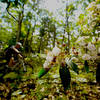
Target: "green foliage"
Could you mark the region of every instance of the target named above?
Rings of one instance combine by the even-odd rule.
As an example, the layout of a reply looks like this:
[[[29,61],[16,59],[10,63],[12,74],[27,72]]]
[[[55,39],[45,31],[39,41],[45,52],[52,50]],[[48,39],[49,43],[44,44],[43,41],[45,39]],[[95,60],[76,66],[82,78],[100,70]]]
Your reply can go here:
[[[70,84],[71,78],[69,70],[67,67],[67,63],[65,66],[60,66],[60,67],[59,71],[61,80],[65,91],[69,89],[70,88]]]
[[[43,68],[42,68],[39,73],[38,76],[38,78],[40,78],[45,75],[48,71],[47,71]]]
[[[45,30],[42,26],[40,29],[40,37],[43,37],[45,34]]]
[[[11,72],[7,74],[2,78],[6,79],[8,78],[11,79],[16,79],[18,76],[19,75],[14,72]]]
[[[77,64],[75,64],[75,63],[71,61],[70,66],[72,67],[73,71],[74,71],[78,74],[79,74],[79,70]]]
[[[79,69],[77,64],[70,60],[69,60],[65,62],[69,65],[67,66],[70,66],[75,73],[79,74]]]
[[[89,68],[88,61],[86,59],[84,62],[84,67],[87,73],[89,72]]]
[[[11,38],[8,42],[8,45],[11,46],[16,44],[16,37]]]
[[[67,22],[65,22],[65,12],[64,14],[65,9],[58,9],[59,14],[59,18],[57,17],[52,16],[53,13],[51,13],[47,10],[41,9],[39,8],[37,0],[0,0],[1,2],[6,3],[7,3],[9,10],[9,12],[18,20],[15,20],[5,12],[0,11],[0,41],[4,41],[3,48],[3,49],[7,47],[9,46],[7,45],[14,45],[16,42],[16,37],[18,33],[18,25],[20,21],[20,19],[22,19],[21,28],[20,40],[23,44],[25,50],[26,47],[29,48],[30,53],[22,52],[26,57],[27,55],[25,62],[31,64],[34,69],[34,70],[27,65],[26,64],[27,70],[27,72],[22,72],[22,67],[20,64],[19,68],[21,69],[17,68],[17,74],[15,71],[11,72],[7,72],[3,71],[0,75],[0,99],[2,99],[6,100],[11,96],[10,100],[18,100],[23,99],[32,100],[30,99],[39,100],[44,100],[46,99],[51,100],[55,100],[55,99],[59,100],[76,99],[74,100],[82,99],[80,100],[95,99],[99,99],[100,95],[98,87],[95,85],[91,85],[87,82],[90,82],[94,84],[95,78],[95,65],[90,67],[90,70],[89,68],[89,64],[86,60],[85,63],[81,58],[78,64],[70,61],[70,64],[71,70],[67,68],[69,66],[60,66],[60,70],[56,67],[55,67],[49,71],[49,72],[40,68],[43,64],[45,57],[44,51],[46,49],[50,50],[55,42],[57,41],[61,43],[64,31],[65,23],[67,24]],[[64,41],[67,45],[68,37],[68,31],[70,34],[70,47],[75,46],[76,42],[75,42],[80,35],[86,35],[91,37],[86,41],[86,43],[90,42],[94,38],[91,38],[93,35],[95,40],[98,35],[99,38],[99,33],[95,33],[96,31],[98,32],[100,28],[99,27],[100,16],[99,15],[99,10],[94,12],[90,17],[94,17],[92,21],[91,18],[88,18],[88,14],[89,14],[95,10],[98,10],[93,7],[90,8],[90,13],[86,8],[93,0],[78,0],[75,2],[70,2],[67,10],[68,24],[69,26],[65,28],[65,39]],[[65,95],[62,87],[61,82],[61,80],[66,91],[69,87],[71,82],[71,87],[69,92]],[[81,14],[80,10],[79,10],[77,15],[76,10],[76,9],[80,7],[78,6],[82,6],[82,14],[79,15],[79,19],[76,19],[76,17],[80,12]],[[95,0],[96,3],[96,8],[100,1],[100,0]],[[84,63],[84,67],[87,73],[84,73],[83,67],[83,63]],[[91,22],[96,22],[96,25],[91,23],[87,23],[90,21]],[[99,41],[97,41],[97,49],[99,46]],[[40,49],[41,53],[36,54]],[[63,0],[64,4],[67,3],[65,2],[67,1]],[[5,75],[3,76],[3,72],[5,72]],[[99,71],[98,73],[98,80],[99,78]],[[19,18],[18,15],[22,15]],[[2,80],[2,76],[4,80],[3,82]],[[60,79],[59,76],[59,71],[60,73]],[[36,87],[33,86],[35,83]],[[33,70],[34,74],[30,72],[32,72]],[[84,50],[81,52],[84,53]],[[45,74],[45,77],[41,77],[44,76]],[[81,48],[84,49],[84,47]],[[81,67],[80,69],[78,68]]]

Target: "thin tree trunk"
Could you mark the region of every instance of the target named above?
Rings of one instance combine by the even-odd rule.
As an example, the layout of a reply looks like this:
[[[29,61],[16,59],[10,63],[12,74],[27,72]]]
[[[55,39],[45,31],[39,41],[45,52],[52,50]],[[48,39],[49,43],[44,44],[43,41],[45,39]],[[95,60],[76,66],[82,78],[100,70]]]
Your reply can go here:
[[[55,28],[54,35],[53,46],[54,47],[55,47],[56,35],[56,30]]]
[[[33,30],[31,34],[31,36],[30,43],[29,43],[31,47],[33,39],[33,34],[35,31],[36,21],[35,19],[35,24],[33,28]],[[29,53],[31,53],[32,46],[29,50]]]
[[[64,43],[65,38],[66,28],[68,25],[68,14],[67,9],[68,11],[68,3],[66,1],[66,12],[65,19],[66,19],[64,27],[64,31],[63,35],[62,44]]]
[[[21,13],[19,13],[18,26],[18,32],[16,36],[16,41],[19,41],[20,39],[21,32],[22,20],[20,19],[21,17]]]
[[[41,51],[42,39],[42,38],[41,36],[40,43],[38,50],[38,53],[42,52]]]
[[[68,54],[70,50],[70,34],[69,29],[69,25],[68,18],[70,17],[67,17],[67,28],[68,40]]]
[[[70,38],[69,25],[69,21],[68,8],[68,2],[66,2],[66,19],[64,28],[64,32],[62,42],[63,45],[65,39],[66,27],[67,29],[68,41],[68,54],[70,50]]]
[[[22,7],[22,11],[23,12],[19,13],[18,24],[18,33],[16,35],[16,41],[20,41],[21,30],[23,18],[24,16],[24,3]]]

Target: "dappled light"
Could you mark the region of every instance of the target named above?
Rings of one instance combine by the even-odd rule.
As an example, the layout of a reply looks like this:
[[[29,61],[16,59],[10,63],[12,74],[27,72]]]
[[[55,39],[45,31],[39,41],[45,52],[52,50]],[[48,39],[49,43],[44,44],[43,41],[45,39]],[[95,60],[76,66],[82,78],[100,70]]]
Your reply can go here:
[[[0,100],[100,100],[100,0],[0,0]]]

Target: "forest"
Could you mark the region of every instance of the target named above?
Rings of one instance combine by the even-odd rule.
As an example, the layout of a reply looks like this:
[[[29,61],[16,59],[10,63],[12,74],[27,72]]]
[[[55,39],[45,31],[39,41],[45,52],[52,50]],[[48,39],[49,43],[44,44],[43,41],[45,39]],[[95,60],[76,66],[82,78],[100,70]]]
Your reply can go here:
[[[100,100],[100,0],[0,0],[0,100]]]

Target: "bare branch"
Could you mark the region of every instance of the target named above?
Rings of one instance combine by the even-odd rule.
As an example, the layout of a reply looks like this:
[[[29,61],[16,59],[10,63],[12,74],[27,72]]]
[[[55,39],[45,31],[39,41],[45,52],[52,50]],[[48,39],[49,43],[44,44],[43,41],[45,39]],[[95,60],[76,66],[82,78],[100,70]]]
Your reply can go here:
[[[9,11],[7,7],[6,9],[9,15],[15,19],[17,21],[18,21]]]

